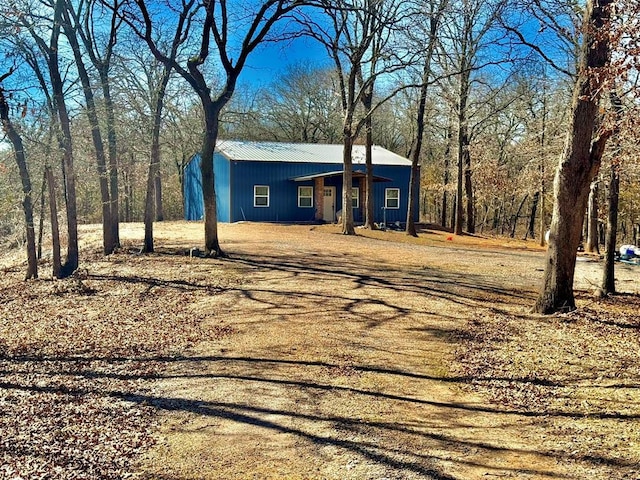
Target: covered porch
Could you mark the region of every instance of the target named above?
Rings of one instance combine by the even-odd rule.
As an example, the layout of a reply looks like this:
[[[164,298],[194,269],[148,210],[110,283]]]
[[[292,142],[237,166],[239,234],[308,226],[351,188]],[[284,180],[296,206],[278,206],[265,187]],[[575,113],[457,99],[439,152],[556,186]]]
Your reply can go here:
[[[301,176],[291,179],[296,182],[313,182],[314,192],[315,220],[333,223],[337,222],[337,215],[342,209],[342,197],[343,183],[342,181],[344,170],[333,171]],[[364,213],[366,193],[366,173],[355,169],[352,173],[352,205],[354,216],[354,221],[361,222],[364,220]],[[373,175],[373,182],[392,182],[389,178]]]

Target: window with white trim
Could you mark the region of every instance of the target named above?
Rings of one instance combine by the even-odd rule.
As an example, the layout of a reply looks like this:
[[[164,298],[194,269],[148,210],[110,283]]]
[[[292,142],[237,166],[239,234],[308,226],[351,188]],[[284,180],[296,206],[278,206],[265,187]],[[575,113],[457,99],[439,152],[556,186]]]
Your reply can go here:
[[[269,207],[269,186],[259,185],[254,185],[254,207]]]
[[[359,187],[352,187],[352,208],[355,209],[359,208]]]
[[[313,208],[313,186],[298,186],[298,207],[303,208]]]
[[[385,208],[390,209],[399,209],[400,193],[400,188],[385,188]]]

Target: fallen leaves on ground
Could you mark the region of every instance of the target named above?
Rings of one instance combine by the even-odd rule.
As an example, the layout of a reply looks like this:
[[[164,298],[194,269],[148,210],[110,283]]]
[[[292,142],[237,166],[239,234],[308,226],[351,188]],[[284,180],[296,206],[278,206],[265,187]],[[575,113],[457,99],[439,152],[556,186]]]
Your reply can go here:
[[[468,330],[460,335],[461,343],[458,352],[460,374],[470,379],[474,389],[486,394],[495,402],[528,415],[544,418],[551,430],[546,443],[550,451],[555,451],[576,460],[576,470],[589,478],[590,472],[580,461],[602,465],[599,476],[605,471],[609,478],[637,478],[640,474],[640,364],[637,359],[640,348],[640,297],[631,295],[609,297],[597,302],[582,297],[580,308],[570,313],[546,317],[497,313],[478,315],[470,321]]]
[[[192,346],[205,339],[214,340],[233,333],[233,327],[216,322],[212,312],[195,311],[189,307],[195,298],[214,295],[236,284],[239,277],[221,273],[214,261],[190,265],[184,257],[113,255],[106,259],[95,253],[85,260],[86,267],[67,280],[41,280],[22,282],[21,272],[7,271],[0,282],[0,433],[0,479],[110,479],[131,477],[133,459],[153,443],[154,412],[149,400],[153,398],[155,381]]]

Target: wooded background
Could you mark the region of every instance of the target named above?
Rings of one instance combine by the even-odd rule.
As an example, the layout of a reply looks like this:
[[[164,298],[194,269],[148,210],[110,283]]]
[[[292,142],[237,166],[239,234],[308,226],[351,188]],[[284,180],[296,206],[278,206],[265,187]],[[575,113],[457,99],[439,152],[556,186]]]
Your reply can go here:
[[[553,175],[563,148],[581,40],[582,6],[569,1],[522,2],[518,0],[431,0],[404,2],[383,0],[339,2],[267,2],[217,2],[216,19],[230,12],[229,21],[243,26],[260,7],[291,7],[259,43],[294,49],[302,37],[328,45],[327,55],[283,65],[276,77],[266,82],[239,75],[233,96],[222,111],[218,138],[253,140],[342,143],[345,131],[344,82],[352,73],[357,96],[353,106],[355,142],[366,140],[366,119],[370,117],[372,142],[409,158],[416,143],[417,120],[424,122],[419,160],[421,165],[420,219],[454,229],[457,206],[464,209],[463,224],[465,231],[540,239],[550,222]],[[197,2],[65,0],[17,0],[0,7],[0,46],[3,72],[12,72],[1,82],[10,119],[22,137],[31,181],[35,222],[50,223],[43,179],[46,166],[53,167],[58,205],[64,205],[66,190],[61,166],[66,148],[58,111],[63,97],[68,112],[77,192],[77,220],[81,223],[100,223],[111,210],[104,205],[117,201],[117,218],[123,222],[144,220],[146,192],[151,191],[155,202],[154,220],[182,219],[182,172],[187,161],[202,147],[203,113],[198,96],[187,82],[155,57],[143,39],[145,26],[139,8],[147,7],[155,45],[168,53],[172,48],[176,63],[184,65],[200,46],[197,26],[205,20]],[[614,162],[620,171],[619,241],[637,244],[640,226],[640,192],[638,181],[635,69],[629,67],[617,85],[626,118],[604,156],[605,163],[592,187],[589,215],[599,244],[604,243],[610,161]],[[24,243],[23,188],[13,152],[5,141],[0,152],[0,231],[4,245]],[[354,13],[361,20],[332,59],[330,26]],[[159,167],[151,185],[148,180],[159,91],[165,88],[159,126]],[[212,88],[225,83],[219,62],[209,60],[202,69]],[[241,50],[241,37],[228,34],[230,57]],[[618,38],[630,56],[638,43],[631,36]],[[367,41],[359,58],[353,57],[357,38]],[[372,97],[369,106],[357,101],[368,87]],[[378,25],[367,38],[366,22]],[[259,45],[252,55],[270,55]],[[607,97],[602,102],[602,113],[610,110]],[[336,58],[342,61],[343,72],[336,68]],[[424,100],[424,114],[419,111],[421,94]]]

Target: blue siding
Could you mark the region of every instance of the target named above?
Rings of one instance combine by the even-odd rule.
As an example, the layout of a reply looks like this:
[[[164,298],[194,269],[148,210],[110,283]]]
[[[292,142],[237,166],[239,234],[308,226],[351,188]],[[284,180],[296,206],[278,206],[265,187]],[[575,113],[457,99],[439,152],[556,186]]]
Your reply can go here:
[[[201,158],[199,154],[195,154],[185,168],[184,175],[184,208],[186,220],[202,220],[204,215],[204,206],[202,192]],[[223,156],[216,153],[214,156],[214,167],[217,209],[218,221],[225,222],[230,222],[230,206],[229,202],[230,196],[230,170],[229,161]]]
[[[386,219],[387,223],[392,223],[398,221],[403,223],[406,222],[408,205],[408,191],[410,176],[410,167],[388,166],[374,166],[374,174],[380,176],[392,179],[392,182],[378,182],[374,183],[374,221],[378,223],[382,222],[385,214],[383,208],[385,204],[385,190],[388,188],[400,188],[400,200],[398,209],[386,209]],[[415,196],[415,220],[418,221],[418,195]]]
[[[296,182],[291,178],[308,175],[337,171],[342,169],[342,164],[236,161],[230,161],[220,154],[215,154],[214,159],[215,182],[218,206],[218,220],[222,222],[248,221],[297,222],[313,221],[315,217],[315,194],[313,208],[298,207],[298,186],[314,186],[314,181]],[[397,221],[406,222],[408,188],[410,173],[410,166],[374,166],[374,175],[389,178],[391,182],[374,182],[374,222],[383,222],[385,195],[385,188],[400,188],[399,208],[386,210],[386,222],[391,223]],[[190,220],[200,220],[203,216],[203,208],[200,163],[200,157],[196,156],[185,169],[185,219]],[[257,184],[269,186],[269,207],[254,207],[254,188]],[[325,186],[336,186],[336,197],[340,205],[342,197],[342,176],[325,178]],[[360,208],[354,211],[354,221],[363,222],[364,202],[360,201]],[[356,166],[354,170],[363,171],[363,166]],[[357,180],[353,186],[360,186]],[[419,202],[416,194],[416,207]],[[418,215],[416,208],[416,221]]]
[[[204,213],[204,209],[202,193],[202,180],[200,168],[201,160],[199,155],[194,155],[184,170],[183,184],[184,192],[184,211],[186,220],[199,220],[203,219]]]
[[[231,198],[232,208],[232,221],[246,220],[251,221],[273,221],[294,222],[313,221],[315,217],[315,203],[313,208],[298,208],[298,186],[314,186],[314,181],[302,182],[295,182],[291,178],[307,175],[340,170],[341,165],[331,164],[320,164],[277,162],[232,161],[232,170],[233,185]],[[254,185],[262,185],[269,186],[270,199],[268,207],[254,207]],[[338,179],[328,179],[334,181]]]
[[[230,161],[225,157],[218,153],[214,153],[214,167],[216,196],[218,221],[223,222],[230,222],[231,220],[230,216],[231,206],[230,202],[232,185],[231,180],[231,172]]]

